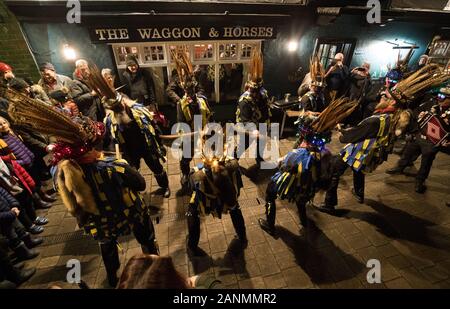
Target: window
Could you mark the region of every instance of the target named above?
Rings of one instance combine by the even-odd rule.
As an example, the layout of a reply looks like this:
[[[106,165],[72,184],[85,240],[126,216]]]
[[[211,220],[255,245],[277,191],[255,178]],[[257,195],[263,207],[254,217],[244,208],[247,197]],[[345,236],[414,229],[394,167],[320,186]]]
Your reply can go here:
[[[431,63],[436,63],[441,65],[448,69],[450,64],[450,41],[440,40],[437,41],[432,44],[429,55],[430,56],[429,61]]]
[[[190,47],[189,45],[184,45],[184,44],[182,45],[170,45],[170,60],[173,61],[172,52],[172,51],[179,52],[185,51],[189,57],[191,56]]]
[[[257,46],[254,44],[243,43],[242,45],[241,43],[241,49],[240,56],[241,54],[241,59],[250,59],[253,49]]]
[[[129,54],[134,54],[138,59],[138,47],[136,46],[119,46],[115,48],[116,59],[117,59],[118,64],[122,64],[125,65],[126,63],[126,55]]]
[[[337,53],[344,53],[344,63],[348,66],[351,62],[352,57],[356,42],[356,39],[338,39],[320,38],[316,40],[315,52],[314,54],[318,56],[321,62],[325,69],[329,66]]]
[[[144,62],[149,62],[164,61],[165,57],[164,46],[160,45],[156,46],[144,46],[143,49]]]
[[[222,43],[224,44],[219,44],[219,58],[225,60],[232,60],[237,59],[238,54],[237,53],[237,44],[233,43]]]
[[[195,44],[194,47],[194,60],[199,60],[197,61],[206,60],[213,60],[214,58],[214,53],[213,44]]]
[[[256,48],[260,48],[260,40],[224,42],[173,42],[151,43],[112,44],[112,46],[118,69],[122,71],[126,68],[126,54],[137,54],[141,68],[149,71],[152,75],[155,86],[156,100],[162,104],[167,103],[168,99],[165,90],[169,82],[176,73],[174,61],[171,55],[171,51],[186,51],[193,64],[194,74],[205,95],[210,102],[236,102],[243,91],[248,73],[248,66],[252,52]]]

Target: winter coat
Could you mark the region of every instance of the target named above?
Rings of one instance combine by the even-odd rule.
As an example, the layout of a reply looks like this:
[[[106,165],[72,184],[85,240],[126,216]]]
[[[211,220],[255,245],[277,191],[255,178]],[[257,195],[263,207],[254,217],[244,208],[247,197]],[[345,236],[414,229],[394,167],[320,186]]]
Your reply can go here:
[[[349,96],[351,100],[355,99],[356,100],[360,100],[360,103],[364,101],[370,89],[371,85],[371,79],[370,74],[366,76],[361,75],[356,73],[351,73],[350,78],[350,84],[348,96]]]
[[[34,160],[34,155],[25,145],[19,137],[14,135],[10,133],[2,133],[0,137],[6,144],[9,149],[14,155],[16,159],[19,164],[26,167],[31,166]],[[7,161],[9,156],[6,152],[5,154],[2,154],[2,160]]]
[[[19,203],[12,195],[7,192],[4,188],[0,187],[0,224],[4,224],[13,222],[16,219],[16,215],[10,210],[15,207],[19,208]]]
[[[127,88],[127,95],[132,99],[145,105],[156,104],[155,91],[154,80],[153,82],[152,74],[148,71],[139,67],[136,73],[132,73],[127,69],[123,74]]]
[[[51,85],[46,84],[43,79],[38,80],[38,85],[42,87],[46,94],[48,94],[56,90],[60,90],[64,87],[68,89],[69,90],[69,94],[72,94],[71,91],[73,87],[73,80],[68,77],[63,75],[57,74],[56,75],[56,83],[55,83]]]
[[[102,105],[101,100],[98,96],[94,96],[90,93],[93,92],[75,72],[73,76],[74,77],[73,84],[74,84],[72,94],[73,101],[75,102],[78,107],[78,109],[83,115],[88,117],[95,121],[102,121],[105,116],[105,111]]]
[[[14,131],[22,138],[23,142],[27,147],[31,151],[37,156],[44,157],[47,153],[46,149],[48,142],[45,137],[41,134],[31,129],[21,126],[15,126]]]
[[[35,187],[35,183],[32,177],[28,173],[16,160],[15,156],[11,151],[8,146],[4,141],[0,139],[0,151],[1,159],[7,164],[9,171],[13,174],[19,179],[20,183],[23,187],[27,189],[30,194],[34,191]]]

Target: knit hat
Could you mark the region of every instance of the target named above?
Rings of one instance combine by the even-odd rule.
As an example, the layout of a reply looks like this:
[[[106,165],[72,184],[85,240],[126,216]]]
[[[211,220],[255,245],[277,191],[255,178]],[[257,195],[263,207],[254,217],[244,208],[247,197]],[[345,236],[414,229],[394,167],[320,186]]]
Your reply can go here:
[[[45,70],[50,70],[55,71],[55,69],[53,65],[54,64],[48,63],[50,62],[45,62],[40,65],[39,69],[42,73]]]
[[[30,86],[26,81],[20,78],[13,78],[9,83],[9,87],[19,92],[21,92],[23,91]]]
[[[126,57],[126,65],[129,66],[135,65],[139,65],[138,61],[135,55],[133,54],[127,54]]]
[[[0,73],[5,73],[7,71],[12,71],[12,67],[9,65],[5,63],[1,62],[0,63]]]

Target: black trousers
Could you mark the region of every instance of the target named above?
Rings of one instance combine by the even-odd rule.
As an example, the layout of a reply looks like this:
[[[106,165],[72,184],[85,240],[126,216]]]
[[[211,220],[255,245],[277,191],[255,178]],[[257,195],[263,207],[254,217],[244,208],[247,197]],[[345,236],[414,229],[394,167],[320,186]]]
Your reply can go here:
[[[237,147],[235,148],[234,157],[239,160],[239,159],[243,154],[250,146],[251,144],[249,135],[246,134],[243,142],[241,141],[236,145]],[[263,157],[263,153],[259,153],[261,148],[264,150],[266,142],[265,138],[259,139],[261,138],[256,138],[256,159],[257,164],[260,164],[260,162],[264,161]],[[255,155],[254,153],[250,153],[251,158]],[[255,138],[252,138],[252,144],[253,142]]]
[[[36,219],[37,215],[35,210],[34,205],[33,199],[29,193],[25,191],[25,188],[24,191],[14,197],[18,200],[18,201],[20,205],[20,210],[19,219],[22,224],[28,229],[29,228],[33,225],[33,221]]]
[[[191,140],[187,139],[182,141],[181,148],[183,150],[182,157],[180,160],[180,170],[183,177],[182,178],[182,183],[183,187],[188,185],[188,180],[190,172],[190,163],[192,160],[194,156],[195,152],[195,147],[197,142],[194,135]],[[187,151],[187,149],[183,146],[189,143],[190,143],[190,153],[186,154],[186,157],[184,151],[188,152]]]
[[[139,170],[140,166],[140,161],[142,157],[151,171],[152,171],[159,186],[163,188],[168,188],[168,177],[158,157],[154,156],[148,149],[141,151],[137,151],[132,154],[126,154],[125,157],[131,166]]]
[[[156,243],[155,236],[155,232],[153,224],[148,214],[144,214],[144,224],[138,223],[134,224],[133,229],[133,233],[136,239],[141,246],[143,253],[150,254],[159,254],[158,247]],[[103,239],[99,239],[99,244],[101,251],[102,256],[108,276],[115,276],[117,271],[120,267],[120,263],[117,245],[117,238],[105,238]]]
[[[10,223],[2,223],[0,226],[1,232],[7,240],[10,248],[13,249],[17,247],[21,244],[22,240],[22,238],[26,237],[28,234],[25,229],[23,225],[19,222],[17,218],[15,220]]]
[[[189,204],[187,213],[186,214],[187,218],[188,230],[188,248],[197,248],[199,242],[200,236],[200,217],[197,205]],[[229,211],[233,226],[239,239],[244,240],[246,239],[246,232],[245,223],[239,204],[233,208],[233,209]]]
[[[31,166],[27,167],[26,170],[31,177],[32,177],[35,183],[35,188],[34,192],[38,192],[41,190],[42,184],[41,175],[41,171],[38,163],[36,165],[34,161]]]
[[[417,180],[422,182],[426,180],[429,174],[434,160],[440,148],[434,146],[433,144],[426,140],[420,137],[416,137],[416,138],[408,142],[400,159],[398,162],[398,167],[405,169],[409,165],[415,162],[420,155],[422,156],[421,161],[420,167],[416,177]]]
[[[268,184],[266,191],[266,197],[265,212],[267,221],[270,226],[274,226],[276,217],[276,204],[277,194],[276,183],[271,180]],[[298,210],[300,222],[305,228],[308,224],[308,221],[306,211],[306,205],[309,200],[307,196],[300,195],[296,200],[296,205]]]
[[[13,265],[8,255],[8,252],[1,247],[0,248],[0,281],[11,279],[12,279],[15,272]]]
[[[336,206],[338,203],[337,189],[339,184],[340,178],[345,172],[349,166],[346,162],[344,162],[340,156],[335,156],[333,159],[333,170],[332,174],[331,183],[326,193],[325,200],[325,204],[328,206]],[[365,175],[361,171],[357,172],[358,171],[353,170],[353,183],[355,192],[359,197],[364,197]]]

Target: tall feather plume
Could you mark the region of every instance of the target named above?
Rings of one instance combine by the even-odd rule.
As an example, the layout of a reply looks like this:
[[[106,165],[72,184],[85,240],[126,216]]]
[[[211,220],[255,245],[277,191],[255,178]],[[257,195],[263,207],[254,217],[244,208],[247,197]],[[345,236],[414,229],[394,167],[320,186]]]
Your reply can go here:
[[[54,136],[68,143],[78,143],[87,141],[88,136],[81,125],[76,123],[67,115],[61,112],[39,100],[31,98],[23,94],[11,89],[9,89],[2,85],[0,88],[0,95],[8,99],[9,103],[9,107],[8,112],[14,123],[30,128],[44,134]]]
[[[250,81],[257,83],[261,81],[262,81],[263,75],[263,59],[261,51],[258,49],[253,49],[250,64]]]
[[[397,67],[404,72],[407,70],[409,62],[412,57],[414,53],[414,48],[417,46],[413,45],[409,50],[403,59],[401,57],[400,52],[399,50],[398,58]]]
[[[192,80],[194,75],[193,68],[193,66],[186,52],[187,51],[180,51],[170,50],[171,54],[173,59],[174,59],[178,76],[182,85],[186,84],[187,82]]]
[[[325,74],[324,68],[323,67],[318,56],[316,55],[310,59],[310,76],[312,80],[313,83],[323,83]]]
[[[96,92],[103,97],[105,97],[108,99],[115,99],[116,97],[116,93],[115,89],[112,88],[103,77],[101,74],[100,70],[98,68],[95,64],[90,63],[89,65],[90,75],[87,81],[86,82],[90,88]]]
[[[406,78],[402,80],[390,91],[391,95],[395,98],[397,102],[407,104],[414,99],[415,95],[429,88],[442,84],[450,78],[450,74],[448,72],[444,72],[437,64],[428,64],[423,67]]]
[[[358,105],[358,100],[351,100],[346,97],[334,99],[326,109],[321,112],[316,121],[313,125],[313,129],[317,132],[325,132],[333,128],[344,119],[350,115],[355,109]]]

